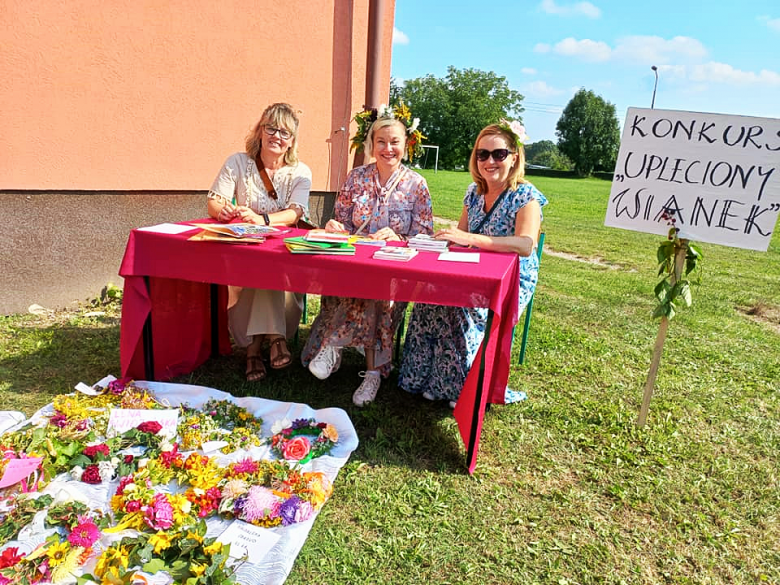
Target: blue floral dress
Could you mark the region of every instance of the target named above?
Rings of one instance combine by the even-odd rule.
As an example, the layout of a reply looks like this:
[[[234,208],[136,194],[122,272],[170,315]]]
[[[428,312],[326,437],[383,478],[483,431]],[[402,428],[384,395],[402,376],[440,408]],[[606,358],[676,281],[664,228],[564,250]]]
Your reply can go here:
[[[457,401],[484,335],[488,308],[457,307],[416,303],[413,309],[404,344],[403,360],[398,381],[400,387],[411,393],[426,393],[434,399]],[[506,193],[479,233],[492,236],[508,236],[514,234],[516,216],[519,210],[534,199],[541,206],[547,205],[547,199],[531,183],[522,183],[513,191]],[[519,281],[519,314],[532,297],[537,282],[539,262],[535,252],[527,257],[520,257]],[[484,196],[477,193],[476,184],[471,184],[464,199],[464,205],[467,211],[469,231],[474,231],[486,216]],[[515,402],[525,396],[507,388],[506,403]]]
[[[361,233],[371,234],[388,225],[397,234],[408,237],[420,234],[432,235],[433,219],[430,195],[425,178],[402,165],[393,173],[384,186],[380,184],[377,166],[373,163],[352,170],[343,185],[334,207],[334,219],[343,224],[351,234],[362,228]],[[367,348],[375,350],[375,366],[385,378],[391,370],[393,335],[407,304],[388,301],[322,296],[320,313],[313,323],[310,336],[301,354],[302,363],[306,367],[323,346]]]

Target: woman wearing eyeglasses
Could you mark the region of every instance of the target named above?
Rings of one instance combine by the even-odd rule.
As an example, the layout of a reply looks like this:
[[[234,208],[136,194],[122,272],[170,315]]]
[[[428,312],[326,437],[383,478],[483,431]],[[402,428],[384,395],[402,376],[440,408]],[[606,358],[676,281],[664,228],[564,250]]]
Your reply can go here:
[[[301,217],[307,215],[312,179],[310,168],[297,159],[297,140],[299,120],[291,104],[275,103],[266,108],[260,119],[246,139],[246,152],[233,154],[225,162],[209,191],[208,210],[210,216],[222,222],[239,221],[263,225],[287,226],[296,224]],[[236,344],[247,349],[246,377],[248,381],[260,381],[267,376],[262,354],[263,345],[268,342],[270,368],[280,369],[291,365],[291,355],[285,340],[293,335],[299,321],[302,308],[302,295],[281,291],[229,287],[229,328]]]
[[[503,122],[485,127],[478,136],[471,154],[469,168],[474,181],[467,190],[462,213],[457,228],[442,229],[435,234],[435,238],[447,240],[457,245],[475,247],[490,251],[517,253],[520,257],[520,279],[519,312],[523,309],[532,296],[537,281],[538,261],[535,250],[542,219],[542,208],[548,201],[535,187],[524,179],[524,128],[517,122]],[[453,409],[484,335],[488,309],[415,304],[405,340],[403,358],[398,384],[407,391],[421,394],[428,400],[448,400]],[[522,400],[524,394],[507,389],[506,403]]]

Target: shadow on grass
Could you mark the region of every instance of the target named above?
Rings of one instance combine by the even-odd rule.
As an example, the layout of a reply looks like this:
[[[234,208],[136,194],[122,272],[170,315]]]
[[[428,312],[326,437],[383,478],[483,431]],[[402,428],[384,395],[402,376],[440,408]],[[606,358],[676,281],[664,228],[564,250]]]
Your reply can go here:
[[[355,407],[352,402],[352,394],[360,383],[358,372],[365,369],[362,356],[352,350],[345,351],[341,368],[325,381],[316,380],[300,363],[300,351],[305,339],[297,347],[291,343],[290,348],[293,355],[293,365],[281,370],[268,369],[268,375],[262,382],[246,383],[244,372],[245,365],[243,352],[211,359],[191,374],[175,378],[173,382],[202,385],[219,389],[237,396],[255,396],[279,401],[305,403],[316,409],[336,406],[346,411],[356,429],[361,444],[351,458],[370,465],[394,466],[448,473],[465,473],[465,456],[457,426],[446,403],[433,403],[407,393],[397,387],[395,372],[383,382],[375,402],[363,408]]]

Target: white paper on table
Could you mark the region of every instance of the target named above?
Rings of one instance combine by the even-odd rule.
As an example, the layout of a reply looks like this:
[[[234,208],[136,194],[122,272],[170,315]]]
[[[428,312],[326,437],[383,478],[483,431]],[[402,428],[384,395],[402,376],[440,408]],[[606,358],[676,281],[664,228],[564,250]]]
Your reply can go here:
[[[439,254],[438,259],[439,260],[458,262],[479,263],[480,259],[480,253],[456,252],[448,251]]]
[[[223,544],[231,544],[229,556],[233,558],[247,557],[254,564],[258,564],[276,544],[280,536],[266,528],[262,528],[240,520],[236,520],[216,539]]]
[[[138,231],[146,231],[165,234],[178,234],[197,229],[195,226],[167,223],[163,223],[157,225],[138,228]]]

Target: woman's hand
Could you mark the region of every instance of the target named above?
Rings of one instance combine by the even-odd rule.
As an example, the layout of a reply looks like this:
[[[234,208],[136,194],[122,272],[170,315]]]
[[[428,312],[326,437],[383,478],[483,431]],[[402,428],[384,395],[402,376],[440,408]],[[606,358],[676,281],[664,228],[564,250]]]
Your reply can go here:
[[[385,227],[380,229],[376,232],[370,235],[371,239],[377,240],[394,241],[402,241],[402,239],[399,235],[395,233],[393,229],[389,227]]]
[[[216,218],[218,221],[226,223],[232,221],[237,215],[237,208],[227,201],[224,206],[219,211]]]
[[[470,233],[457,228],[446,228],[436,232],[433,238],[446,240],[462,246],[468,246],[472,244],[473,234]]]
[[[265,221],[261,216],[257,214],[248,207],[244,206],[237,206],[236,209],[236,217],[239,217],[242,221],[246,223],[257,224],[265,225]]]
[[[342,233],[347,231],[343,224],[331,218],[326,224],[324,228],[326,232],[337,233]]]

